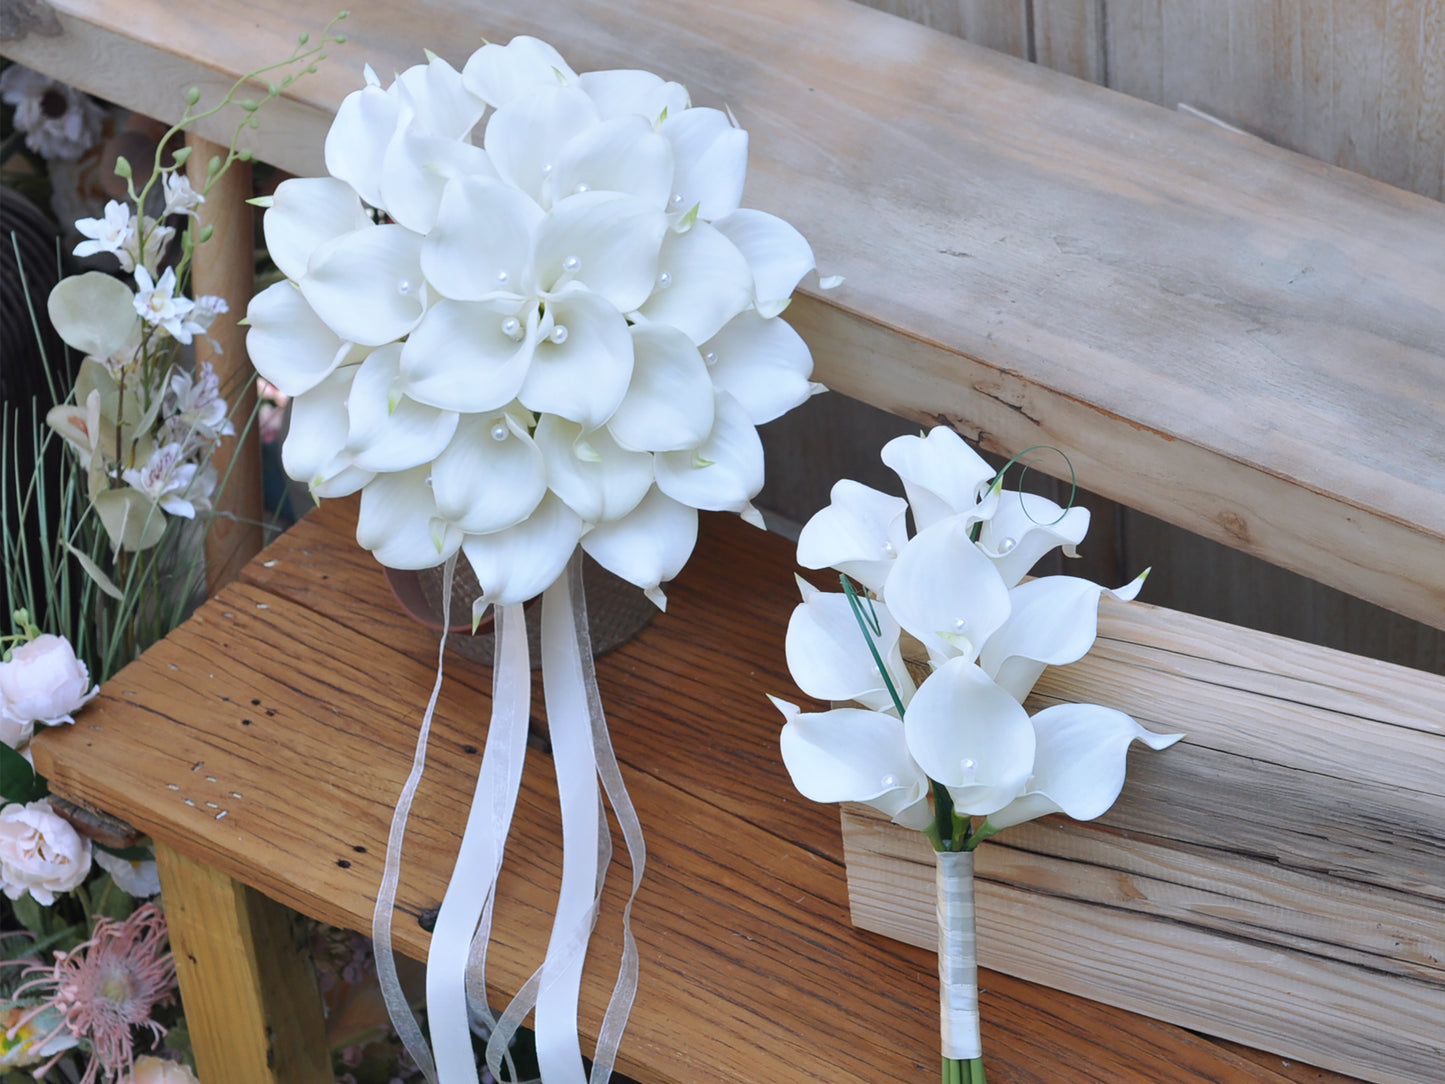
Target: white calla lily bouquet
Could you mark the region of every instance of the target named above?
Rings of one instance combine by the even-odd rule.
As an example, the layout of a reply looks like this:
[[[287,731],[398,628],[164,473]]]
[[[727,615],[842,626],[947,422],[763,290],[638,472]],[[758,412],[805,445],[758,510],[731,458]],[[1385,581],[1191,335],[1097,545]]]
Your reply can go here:
[[[763,483],[763,449],[755,429],[813,394],[809,349],[779,315],[815,258],[803,236],[775,215],[741,207],[749,138],[728,112],[692,105],[684,87],[642,70],[575,73],[549,44],[523,36],[507,45],[485,44],[459,70],[434,54],[384,87],[368,67],[365,86],[344,99],[324,145],[328,177],[286,180],[271,198],[263,227],[271,255],[286,278],[252,300],[248,348],[260,374],[295,400],[282,463],[321,499],[360,492],[357,541],[395,569],[445,568],[444,598],[458,557],[467,560],[480,586],[472,621],[494,606],[498,628],[493,709],[474,808],[435,927],[428,964],[428,1020],[435,1061],[396,983],[388,945],[403,832],[423,762],[430,710],[424,719],[412,773],[399,799],[373,929],[382,984],[398,1031],[429,1080],[475,1082],[471,1020],[491,1022],[487,1061],[495,1074],[515,1026],[535,1003],[538,1059],[544,1081],[584,1080],[576,1028],[577,990],[610,835],[598,814],[599,777],[628,841],[635,893],[643,863],[640,829],[615,764],[596,692],[580,585],[579,549],[664,607],[663,584],[680,572],[696,540],[698,510],[733,511],[762,526],[751,501]],[[543,683],[563,811],[563,887],[542,972],[495,1022],[485,1003],[484,970],[495,886],[521,771],[530,685],[522,603],[541,594]],[[637,953],[624,919],[624,958],[590,1076],[608,1077],[636,983]]]
[[[845,479],[834,486],[830,503],[806,524],[798,540],[798,561],[807,568],[838,570],[843,591],[827,593],[799,579],[803,599],[790,620],[786,641],[787,665],[803,693],[821,700],[858,704],[813,714],[773,697],[786,719],[781,735],[782,757],[799,792],[818,802],[862,802],[929,836],[937,861],[943,1084],[980,1084],[984,1078],[978,1016],[972,873],[973,849],[1008,826],[1055,812],[1085,821],[1102,815],[1121,793],[1128,747],[1136,739],[1159,751],[1183,736],[1153,734],[1120,711],[1094,704],[1057,704],[1030,716],[1022,705],[1046,666],[1072,663],[1087,654],[1096,637],[1099,596],[1133,600],[1148,572],[1116,591],[1070,575],[1024,579],[1039,560],[1060,545],[1069,556],[1088,530],[1089,511],[1002,488],[1005,470],[996,472],[951,429],[936,428],[923,437],[904,436],[885,444],[881,458],[902,479],[907,501]],[[916,683],[905,660],[905,635],[927,654],[926,676]]]

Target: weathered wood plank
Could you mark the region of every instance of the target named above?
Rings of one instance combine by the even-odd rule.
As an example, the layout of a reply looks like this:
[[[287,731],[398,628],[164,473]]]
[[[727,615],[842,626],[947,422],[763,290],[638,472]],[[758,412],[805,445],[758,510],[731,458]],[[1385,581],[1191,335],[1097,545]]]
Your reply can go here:
[[[333,1080],[323,1009],[307,945],[296,943],[295,916],[268,898],[160,842],[156,844],[156,859],[162,883],[171,946],[187,1014],[186,1023],[200,1073],[214,1084],[329,1084]]]
[[[1033,32],[1034,58],[1036,62],[1057,71],[1094,83],[1106,84],[1105,19],[1105,0],[1033,0]]]
[[[398,8],[371,0],[353,10],[347,54],[387,70],[418,59],[425,38],[459,61],[483,34],[496,40],[543,27],[580,69],[635,63],[686,79],[698,101],[730,103],[754,138],[749,201],[795,221],[847,285],[838,293],[797,305],[828,384],[907,416],[943,415],[999,451],[1047,441],[1068,451],[1088,488],[1435,625],[1445,624],[1445,454],[1438,426],[1444,275],[1434,258],[1445,237],[1445,208],[1152,108],[840,0],[748,1],[721,13],[701,0],[507,3],[463,15],[439,0]],[[75,72],[91,90],[180,97],[183,72],[244,68],[283,54],[297,28],[322,21],[320,2],[209,0],[181,25],[161,0],[64,0],[57,10],[108,39],[130,63],[77,61],[75,44],[27,40],[9,51]],[[296,89],[309,113],[294,127],[283,110],[262,126],[263,156],[309,172],[319,167],[320,121],[358,77],[336,62]],[[159,42],[161,79],[142,58],[146,40]],[[892,365],[877,364],[876,335]]]

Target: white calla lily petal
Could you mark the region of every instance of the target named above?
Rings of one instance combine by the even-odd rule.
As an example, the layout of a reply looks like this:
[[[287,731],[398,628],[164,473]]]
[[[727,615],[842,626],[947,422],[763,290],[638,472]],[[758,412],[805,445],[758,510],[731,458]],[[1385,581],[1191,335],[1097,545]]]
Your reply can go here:
[[[1064,576],[1046,576],[1018,585],[1010,590],[1011,615],[985,643],[979,661],[987,673],[1022,703],[1047,665],[1066,665],[1083,657],[1093,645],[1097,634],[1097,612],[1099,597],[1105,593],[1124,602],[1136,598],[1147,573],[1115,591],[1080,578]]]
[[[539,595],[560,576],[576,548],[583,526],[579,517],[554,495],[548,494],[532,515],[509,529],[482,535],[468,535],[463,543],[463,550],[483,590],[482,601],[498,606],[524,602]]]
[[[427,63],[414,66],[399,74],[393,86],[400,103],[411,112],[413,124],[427,134],[439,136],[454,142],[465,139],[482,116],[486,103],[466,88],[463,77],[443,58],[432,56]]]
[[[380,192],[392,219],[415,232],[427,235],[435,226],[442,197],[449,181],[456,177],[495,178],[495,172],[484,150],[471,144],[422,132],[409,126],[398,129],[384,155],[380,180]]]
[[[548,301],[548,314],[517,397],[529,410],[557,414],[590,430],[605,424],[624,399],[633,375],[633,343],[625,318],[601,296],[578,289]]]
[[[993,558],[1008,586],[1016,585],[1041,558],[1055,548],[1062,545],[1067,556],[1075,556],[1074,548],[1086,536],[1091,516],[1087,508],[1075,505],[1066,511],[1051,500],[1034,494],[1004,491],[998,493],[998,505],[992,517],[984,522],[978,540],[981,548]]]
[[[401,364],[405,393],[416,401],[465,413],[476,413],[497,410],[514,400],[526,377],[538,336],[538,319],[535,311],[518,319],[516,301],[464,302],[442,300],[433,304],[402,347]],[[517,337],[508,336],[504,326],[509,319],[516,321]]]
[[[994,469],[953,430],[939,425],[925,436],[902,436],[889,441],[882,449],[881,458],[902,480],[913,513],[916,529],[921,531],[944,519],[959,513],[974,512],[979,505],[980,489],[996,475]]]
[[[1006,621],[1010,611],[1009,593],[992,562],[969,539],[971,524],[967,515],[957,515],[920,532],[904,547],[883,585],[882,595],[897,622],[925,646],[934,663],[960,655],[972,663],[989,637]]]
[[[575,85],[557,85],[539,89],[499,107],[486,124],[484,147],[499,176],[544,207],[553,202],[547,195],[552,189],[550,175],[569,141],[585,132],[600,120],[591,99]],[[558,199],[569,193],[556,193]]]
[[[48,295],[47,309],[52,325],[67,344],[86,355],[104,359],[118,353],[134,338],[139,322],[134,305],[135,296],[127,286],[113,276],[99,272],[88,272],[64,278]]]
[[[796,706],[770,697],[787,719],[780,736],[782,757],[795,786],[805,797],[818,802],[855,801],[866,803],[910,828],[924,829],[932,821],[927,802],[928,779],[909,755],[903,736],[903,724],[895,718],[875,712],[845,708],[812,714],[801,713]]]
[[[960,815],[987,815],[1004,807],[1021,793],[1033,768],[1036,744],[1035,733],[1025,710],[978,667],[964,658],[954,658],[937,669],[923,682],[908,705],[903,723],[909,751],[927,776],[947,786]]]
[[[635,508],[653,484],[653,458],[646,453],[623,449],[604,428],[584,434],[582,427],[551,414],[545,414],[538,420],[534,439],[545,460],[548,487],[589,525],[622,518]]]
[[[715,418],[715,388],[701,354],[685,334],[665,325],[643,324],[631,327],[634,359],[632,378],[624,398],[606,425],[623,447],[655,452],[693,449],[705,441],[712,430]]]
[[[1037,742],[1033,773],[1022,795],[1007,806],[989,815],[989,824],[1000,829],[1053,812],[1062,812],[1077,820],[1092,820],[1107,811],[1118,797],[1125,779],[1127,750],[1132,741],[1139,740],[1157,752],[1182,739],[1182,734],[1158,734],[1148,731],[1129,716],[1116,710],[1092,704],[1061,704],[1044,709],[1031,719]]]
[[[246,315],[250,326],[246,340],[247,351],[257,372],[285,395],[296,397],[315,387],[345,359],[350,347],[313,310],[294,283],[284,280],[274,284],[252,298]]]
[[[322,245],[348,233],[370,226],[371,222],[356,192],[344,181],[330,177],[289,178],[276,187],[272,204],[263,217],[263,229],[268,253],[280,271],[289,278],[298,280],[306,274],[311,256]]]
[[[724,112],[709,108],[692,108],[676,115],[670,115],[657,130],[672,143],[676,165],[672,210],[684,212],[697,205],[701,221],[710,222],[737,210],[742,194],[747,166],[748,132],[734,126]]]
[[[620,519],[599,525],[582,537],[582,548],[604,568],[642,589],[660,609],[665,609],[665,597],[659,585],[676,577],[690,556],[697,538],[697,513],[695,509],[680,503],[653,488],[629,514]]]
[[[330,373],[309,390],[294,397],[290,406],[290,424],[282,448],[282,464],[289,477],[309,484],[332,475],[352,464],[350,458],[342,455],[348,427],[347,399],[359,366],[346,366]]]
[[[384,209],[379,186],[383,157],[393,134],[400,123],[401,107],[397,97],[374,85],[369,85],[346,96],[339,107],[325,140],[324,153],[326,169],[334,177],[348,184],[365,202]]]
[[[551,176],[554,198],[575,192],[579,189],[628,193],[649,206],[665,211],[672,187],[673,161],[671,144],[654,132],[651,124],[641,116],[631,115],[602,121],[589,127],[568,141],[561,150]]]
[[[752,296],[752,275],[743,254],[720,232],[710,225],[701,222],[685,233],[669,232],[662,242],[656,265],[658,279],[670,283],[666,288],[651,289],[651,296],[637,309],[644,319],[673,326],[686,333],[694,343],[702,343],[715,336],[729,322],[750,304]]]
[[[371,551],[382,565],[398,569],[423,569],[440,565],[456,552],[462,542],[462,532],[453,526],[440,523],[431,491],[426,482],[430,467],[422,466],[407,471],[378,475],[362,489],[356,534],[358,544]]]
[[[595,191],[571,195],[557,202],[538,228],[534,262],[534,277],[539,288],[546,293],[559,293],[572,284],[580,284],[605,299],[623,314],[638,308],[653,289],[658,273],[659,252],[667,229],[665,213],[626,193]]]
[[[741,208],[716,221],[712,224],[741,251],[752,273],[755,286],[754,301],[762,317],[772,317],[783,311],[798,283],[816,264],[811,246],[797,229],[782,219],[760,210]]]
[[[804,567],[815,569],[832,567],[848,575],[874,593],[880,593],[897,556],[908,543],[906,519],[907,503],[901,498],[885,494],[848,478],[833,484],[829,503],[805,524],[799,536],[797,558]]]
[[[522,192],[491,177],[460,176],[447,183],[437,211],[436,228],[421,245],[421,266],[430,284],[445,297],[458,300],[479,300],[499,294],[515,294],[524,288],[531,263],[536,231],[544,216],[542,210]]]
[[[463,83],[470,92],[494,107],[502,106],[541,87],[574,82],[579,78],[554,47],[539,39],[528,36],[516,36],[506,45],[488,43],[472,54],[462,71]]]
[[[352,455],[355,467],[374,472],[398,472],[422,465],[437,457],[452,439],[458,424],[458,413],[420,404],[405,396],[400,369],[401,344],[391,344],[373,351],[360,365],[353,380],[347,402],[349,421],[346,448]]]
[[[421,237],[398,224],[367,227],[330,241],[314,252],[308,275],[299,281],[301,292],[318,316],[342,339],[372,347],[395,340],[409,333],[422,317],[427,299],[420,263]]]
[[[901,657],[899,627],[884,607],[860,596],[859,604],[878,621],[879,635],[866,634],[844,592],[822,592],[800,580],[804,601],[791,614],[785,641],[786,661],[794,680],[805,693],[817,699],[831,701],[855,701],[875,711],[897,710],[868,643],[872,639],[902,702],[906,705],[915,689]]]
[[[474,414],[462,418],[450,443],[432,464],[431,485],[438,515],[462,528],[468,534],[485,534],[510,528],[532,514],[546,494],[546,471],[542,454],[525,429],[510,414],[500,411],[492,414]]]
[[[686,88],[676,82],[667,82],[653,73],[640,70],[609,70],[581,74],[578,84],[593,100],[604,120],[627,115],[639,115],[655,126],[663,116],[679,114],[691,105]]]
[[[807,400],[815,392],[811,379],[813,360],[807,345],[794,329],[780,318],[766,319],[750,308],[737,315],[699,349],[708,364],[714,385],[737,399],[756,426],[773,420]]]
[[[713,430],[697,449],[659,453],[654,457],[657,486],[670,497],[698,509],[749,513],[751,499],[761,490],[764,479],[764,454],[760,438],[741,406],[725,392],[716,392]]]
[[[332,472],[313,479],[310,485],[310,493],[317,501],[348,496],[355,493],[370,482],[376,476],[374,472],[367,471],[353,465],[346,465],[339,458],[332,461]]]

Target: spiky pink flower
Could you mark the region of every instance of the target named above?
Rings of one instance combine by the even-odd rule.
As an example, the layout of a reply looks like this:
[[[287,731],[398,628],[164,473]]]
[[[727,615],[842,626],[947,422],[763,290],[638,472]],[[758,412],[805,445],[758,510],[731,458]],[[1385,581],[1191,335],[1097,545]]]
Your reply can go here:
[[[95,1084],[102,1072],[111,1084],[133,1068],[135,1028],[148,1028],[157,1039],[165,1035],[165,1028],[151,1018],[151,1010],[172,1000],[177,985],[172,955],[166,951],[167,927],[161,911],[153,904],[146,904],[122,922],[103,918],[96,923],[92,938],[69,953],[56,952],[53,965],[32,967],[27,973],[37,975],[16,991],[17,998],[23,994],[44,999],[11,1026],[12,1032],[49,1008],[61,1013],[61,1020],[52,1033],[65,1029],[91,1047],[93,1057],[80,1084]]]

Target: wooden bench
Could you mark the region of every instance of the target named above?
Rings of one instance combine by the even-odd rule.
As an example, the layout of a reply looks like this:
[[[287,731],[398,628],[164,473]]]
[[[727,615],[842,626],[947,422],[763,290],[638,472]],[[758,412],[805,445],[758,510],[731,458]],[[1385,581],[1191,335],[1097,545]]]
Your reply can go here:
[[[580,69],[640,65],[686,82],[699,103],[728,102],[754,137],[748,201],[797,223],[845,288],[800,297],[791,312],[829,386],[923,422],[946,421],[993,451],[1056,444],[1093,490],[1445,628],[1445,456],[1438,419],[1445,399],[1445,207],[837,0],[612,2],[382,5],[354,6],[348,47],[262,122],[257,153],[290,170],[319,173],[323,130],[364,57],[380,71],[414,63],[425,44],[459,61],[479,39],[541,33]],[[392,800],[399,789],[435,651],[433,638],[398,615],[369,556],[353,546],[345,504],[327,507],[266,553],[188,625],[114,680],[78,727],[37,743],[37,759],[58,792],[123,815],[158,839],[188,1008],[206,1082],[323,1079],[316,1010],[294,957],[266,951],[281,941],[273,900],[353,929],[368,924]],[[789,689],[779,641],[793,598],[790,546],[711,517],[698,554],[671,592],[671,611],[600,665],[603,694],[652,852],[637,917],[644,958],[643,988],[618,1068],[645,1081],[904,1078],[935,1070],[935,982],[930,954],[849,928],[836,815],[793,794],[775,754],[778,719],[761,695]],[[202,0],[180,21],[162,0],[60,0],[61,36],[4,43],[5,54],[160,118],[177,115],[187,85],[210,87],[278,57],[331,14],[318,0]],[[992,1079],[1134,1081],[1338,1079],[1325,1073],[993,973],[984,982],[985,1041]],[[440,708],[434,758],[413,822],[400,903],[413,915],[438,902],[475,767],[489,684],[485,668],[457,662]],[[539,855],[555,836],[544,763],[530,765],[508,865],[493,981],[514,989],[534,964],[554,886]],[[1438,699],[1421,694],[1414,732],[1439,737]],[[400,950],[423,956],[426,933],[400,920]],[[584,1032],[595,1033],[600,985],[584,994]],[[1426,871],[1442,869],[1437,831],[1418,856]],[[1243,641],[1221,626],[1215,645],[1226,662]],[[1377,1079],[1422,1079],[1380,1057]],[[1244,711],[1277,694],[1241,688]],[[601,975],[618,946],[603,940],[595,967]],[[1418,792],[1438,824],[1440,791]]]

